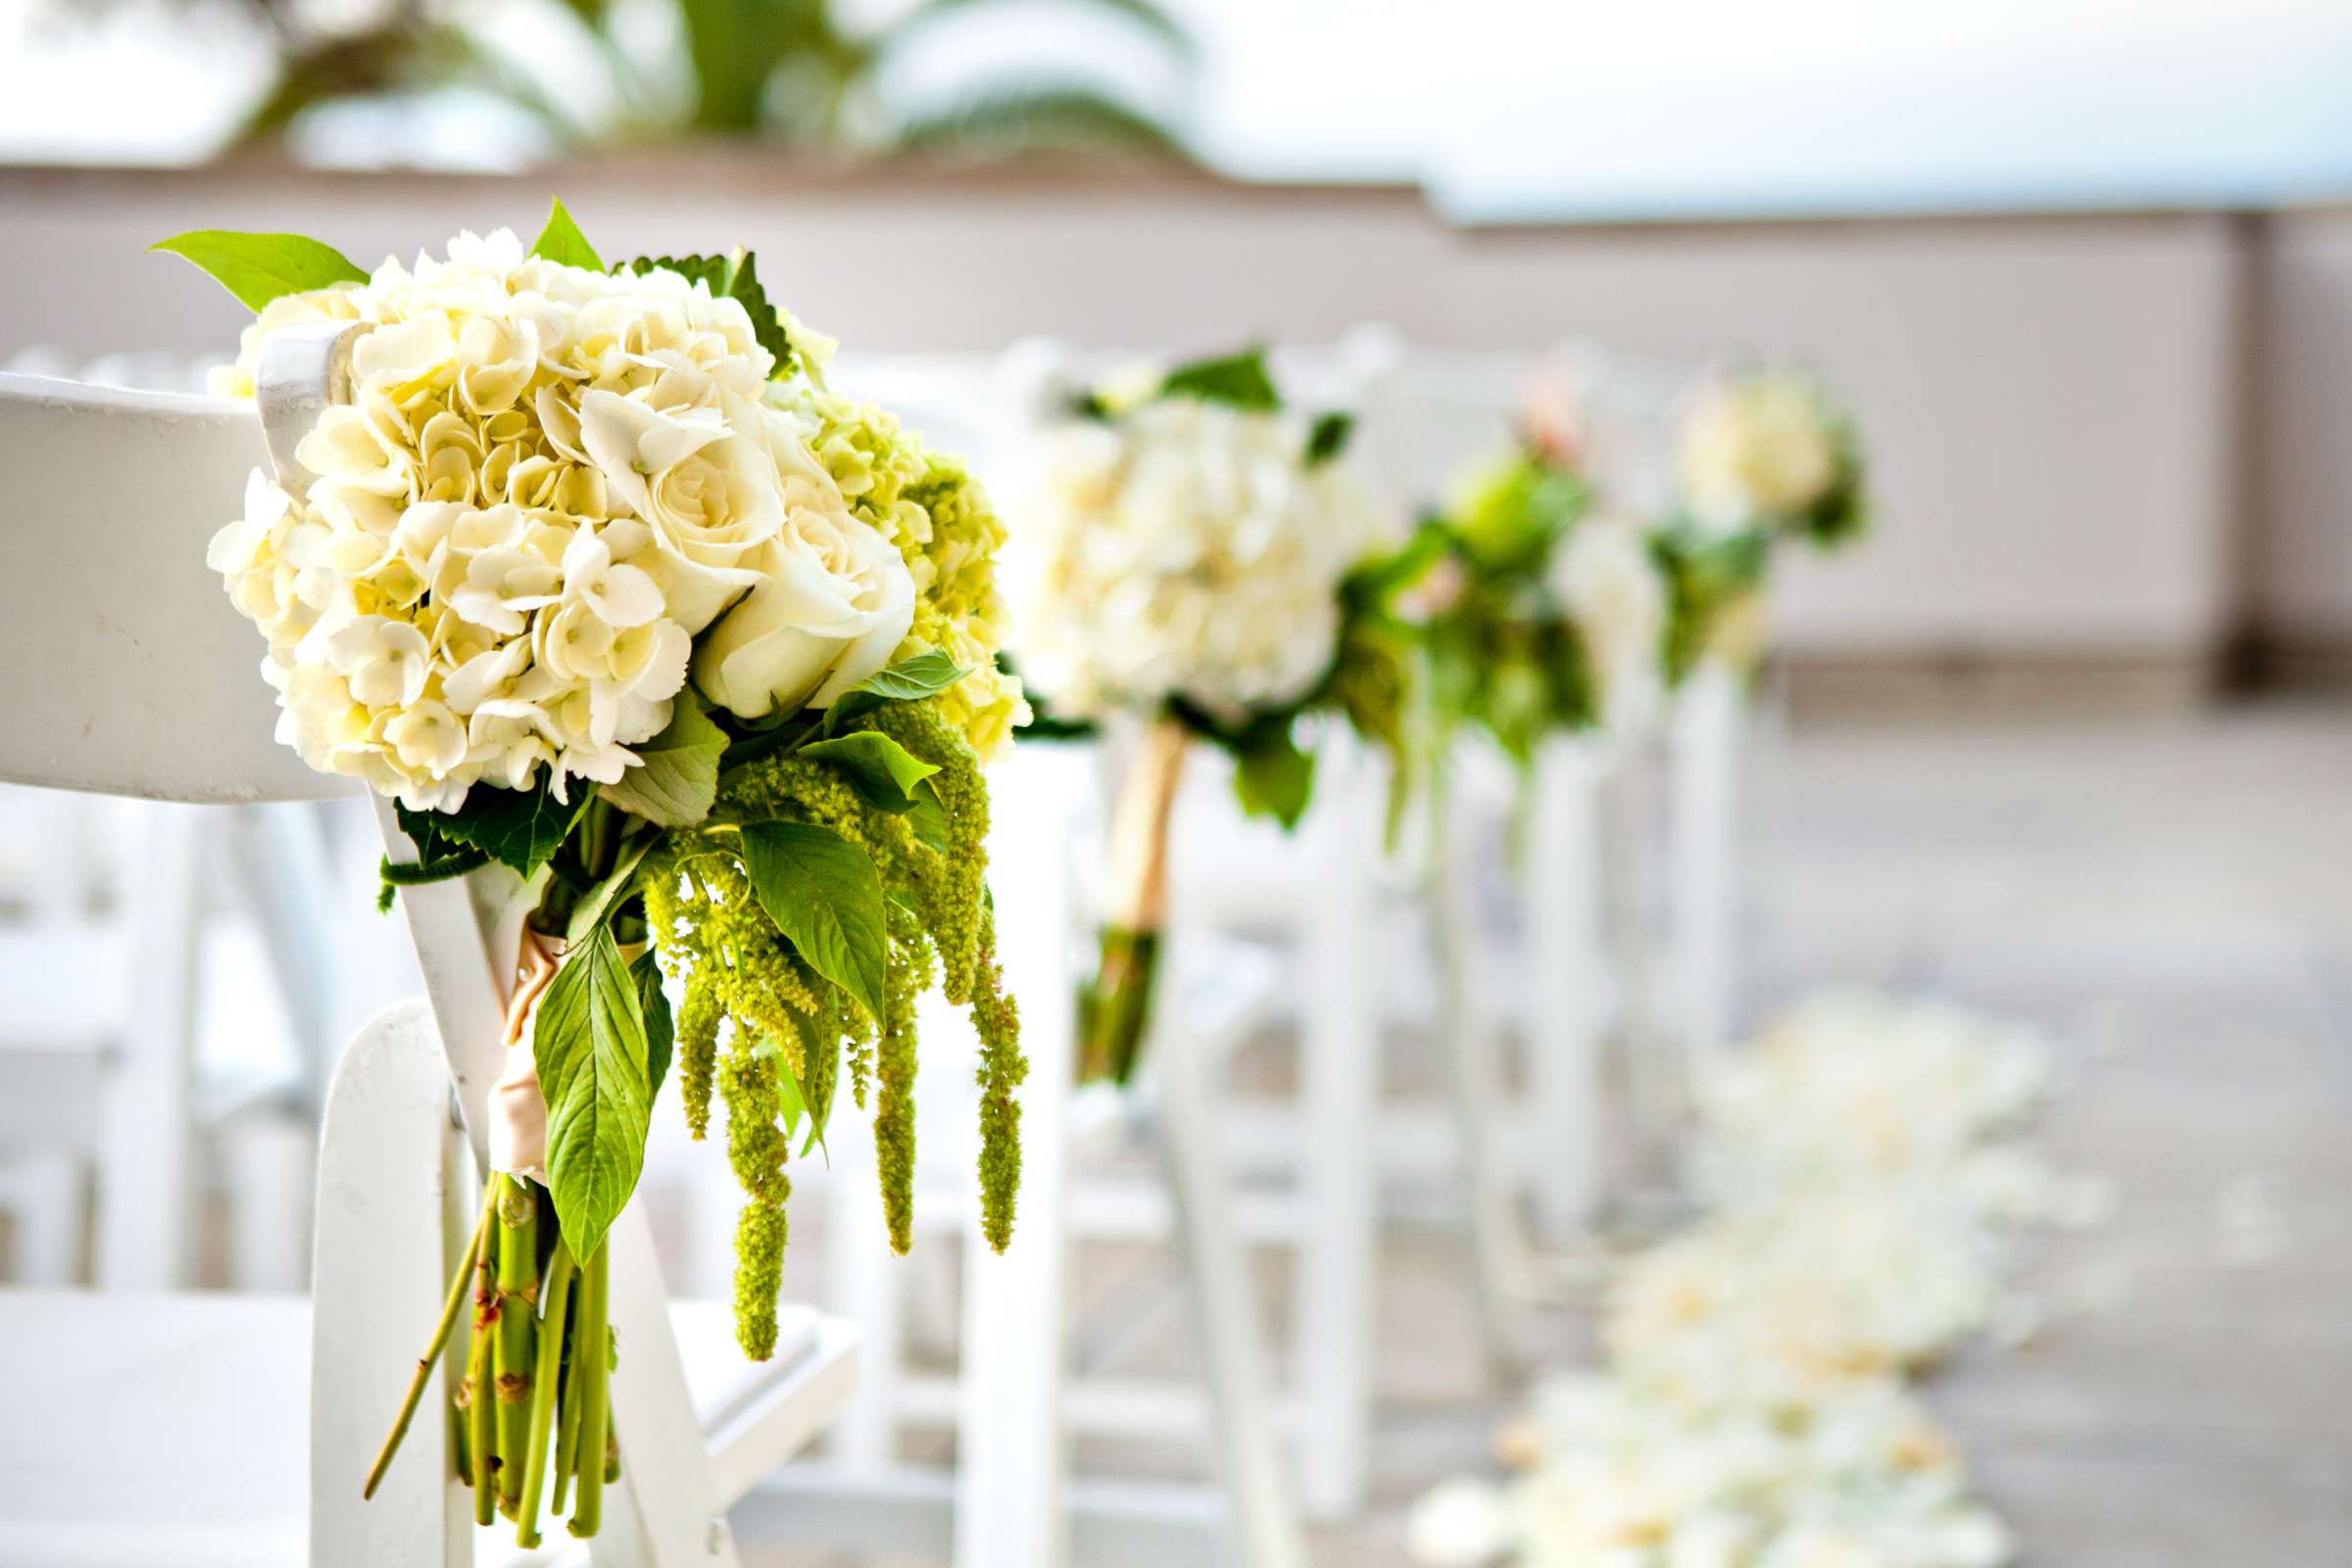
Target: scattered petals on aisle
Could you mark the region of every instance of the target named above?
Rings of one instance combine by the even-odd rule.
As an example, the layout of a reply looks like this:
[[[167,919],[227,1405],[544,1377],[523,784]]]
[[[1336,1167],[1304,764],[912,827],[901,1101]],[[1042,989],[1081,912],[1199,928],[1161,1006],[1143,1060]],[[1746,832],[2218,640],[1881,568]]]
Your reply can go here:
[[[2020,1232],[2033,1225],[2083,1229],[2113,1212],[2111,1188],[2053,1170],[2019,1142],[2027,1120],[2050,1090],[2053,1053],[2033,1031],[1942,1004],[1841,991],[1793,1008],[1745,1051],[1704,1069],[1694,1088],[1700,1129],[1690,1169],[1707,1217],[1623,1264],[1607,1293],[1601,1327],[1607,1366],[1546,1380],[1506,1448],[1519,1473],[1504,1485],[1455,1477],[1424,1495],[1407,1520],[1407,1551],[1433,1568],[2004,1568],[2017,1549],[2004,1523],[1972,1495],[1962,1454],[1904,1383],[1979,1332],[2007,1341]]]

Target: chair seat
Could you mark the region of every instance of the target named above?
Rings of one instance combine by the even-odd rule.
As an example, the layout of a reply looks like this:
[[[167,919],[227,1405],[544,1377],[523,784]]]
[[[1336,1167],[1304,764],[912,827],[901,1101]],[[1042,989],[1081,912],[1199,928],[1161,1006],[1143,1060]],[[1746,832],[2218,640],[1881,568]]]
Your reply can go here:
[[[307,1544],[309,1301],[298,1297],[107,1295],[68,1291],[0,1291],[0,1562],[77,1568],[152,1563],[183,1568],[253,1568],[304,1562]],[[766,1363],[748,1363],[734,1347],[729,1309],[717,1303],[679,1302],[670,1313],[696,1412],[716,1451],[712,1465],[721,1494],[733,1499],[762,1472],[808,1442],[847,1402],[858,1336],[850,1324],[794,1304],[781,1307],[777,1354]],[[483,1531],[477,1561],[557,1561],[564,1552],[516,1553],[511,1528]]]

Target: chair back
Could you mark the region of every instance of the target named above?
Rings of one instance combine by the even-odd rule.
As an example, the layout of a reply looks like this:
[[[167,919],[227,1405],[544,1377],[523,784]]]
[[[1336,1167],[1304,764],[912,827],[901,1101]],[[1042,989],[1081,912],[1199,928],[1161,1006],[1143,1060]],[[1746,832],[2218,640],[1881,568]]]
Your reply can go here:
[[[352,792],[351,782],[316,774],[273,739],[272,701],[258,672],[264,646],[258,632],[238,615],[204,563],[206,543],[241,504],[247,472],[266,458],[260,423],[249,404],[172,394],[137,392],[0,373],[0,665],[12,673],[0,687],[0,781],[177,801],[240,803],[325,798]]]

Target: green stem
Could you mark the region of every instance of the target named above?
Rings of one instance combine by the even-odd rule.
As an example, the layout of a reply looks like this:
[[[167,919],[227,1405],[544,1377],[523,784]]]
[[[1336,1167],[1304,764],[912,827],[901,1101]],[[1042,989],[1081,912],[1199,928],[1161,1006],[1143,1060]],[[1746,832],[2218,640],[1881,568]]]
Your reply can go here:
[[[569,1249],[559,1237],[544,1287],[544,1304],[537,1331],[536,1366],[543,1370],[534,1383],[518,1514],[517,1544],[527,1549],[541,1544],[537,1525],[540,1497],[553,1428],[565,1311],[574,1266]]]
[[[1098,973],[1082,990],[1080,1000],[1079,1082],[1106,1080],[1124,1086],[1138,1065],[1149,1025],[1156,967],[1158,932],[1107,924],[1102,930]]]
[[[451,1334],[481,1252],[493,1205],[494,1185],[486,1183],[483,1204],[471,1240],[451,1283],[447,1297],[424,1354],[419,1359],[393,1425],[366,1478],[362,1497],[370,1500],[406,1435],[428,1379]]]
[[[475,1497],[475,1517],[477,1525],[489,1525],[495,1517],[495,1461],[490,1346],[495,1334],[497,1297],[492,1257],[501,1231],[494,1225],[485,1235],[482,1258],[476,1267],[476,1316],[466,1381],[471,1472]]]
[[[520,1468],[527,1442],[532,1378],[533,1307],[537,1295],[537,1200],[534,1185],[526,1178],[505,1174],[499,1201],[500,1244],[498,1257],[499,1313],[494,1357],[499,1471],[498,1498],[501,1511],[512,1515],[519,1499],[522,1480]]]
[[[586,1308],[587,1280],[583,1273],[577,1304],[571,1314],[571,1348],[563,1370],[552,1511],[563,1513],[577,1462],[580,1411],[584,1394],[585,1357],[580,1353]]]
[[[600,1442],[595,1452],[586,1450],[607,1432],[609,1393],[609,1246],[600,1246],[588,1265],[581,1316],[575,1335],[574,1354],[584,1359],[584,1392],[580,1414],[580,1451],[577,1473],[577,1497],[567,1526],[571,1535],[583,1539],[593,1538],[601,1526],[601,1507],[607,1458]]]

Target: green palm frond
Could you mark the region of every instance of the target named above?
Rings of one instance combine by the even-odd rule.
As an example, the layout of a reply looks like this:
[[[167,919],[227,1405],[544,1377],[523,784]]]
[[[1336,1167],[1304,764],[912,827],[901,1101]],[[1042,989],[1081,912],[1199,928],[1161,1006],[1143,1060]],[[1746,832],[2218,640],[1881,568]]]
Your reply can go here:
[[[521,108],[564,134],[576,134],[581,128],[529,78],[457,25],[415,26],[389,24],[326,40],[285,56],[270,90],[243,120],[239,139],[261,139],[282,132],[302,112],[319,105],[397,92],[469,86]]]
[[[1191,60],[1197,52],[1196,42],[1184,25],[1152,0],[1070,0],[1080,8],[1118,18],[1152,36],[1182,59]],[[893,24],[887,35],[892,42],[935,21],[980,9],[1032,3],[1032,0],[921,0]]]
[[[1068,85],[1017,85],[991,90],[949,108],[912,117],[899,125],[894,143],[904,150],[995,156],[1037,151],[1128,151],[1190,161],[1190,151],[1171,129],[1152,116],[1096,88]]]

